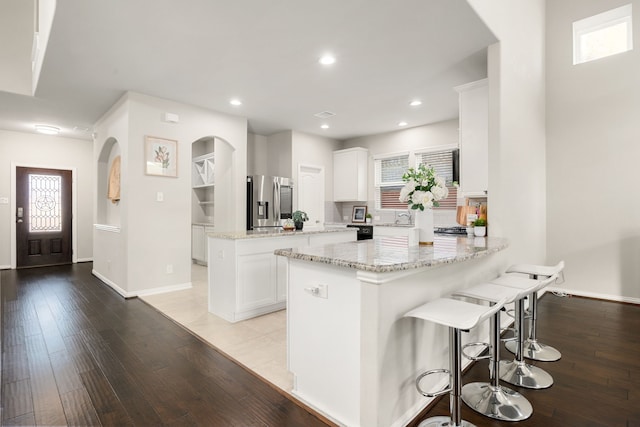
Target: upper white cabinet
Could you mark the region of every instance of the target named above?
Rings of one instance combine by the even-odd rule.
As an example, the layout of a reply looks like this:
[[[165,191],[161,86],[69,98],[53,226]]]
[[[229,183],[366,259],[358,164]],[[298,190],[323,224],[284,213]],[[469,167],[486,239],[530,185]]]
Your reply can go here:
[[[460,166],[460,187],[461,197],[485,196],[488,189],[488,80],[484,79],[454,88],[459,94],[459,122]]]
[[[334,161],[333,165],[334,169],[334,183],[333,187],[334,201],[338,202],[345,201],[367,201],[368,156],[368,149],[358,147],[343,150],[334,151]]]

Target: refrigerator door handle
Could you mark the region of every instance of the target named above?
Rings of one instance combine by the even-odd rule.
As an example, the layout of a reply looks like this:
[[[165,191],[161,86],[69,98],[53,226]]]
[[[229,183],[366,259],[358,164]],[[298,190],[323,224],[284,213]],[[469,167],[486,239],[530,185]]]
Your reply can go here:
[[[274,207],[273,205],[274,213],[274,220],[276,224],[279,222],[280,218],[280,184],[276,178],[274,181],[274,190],[273,201]]]

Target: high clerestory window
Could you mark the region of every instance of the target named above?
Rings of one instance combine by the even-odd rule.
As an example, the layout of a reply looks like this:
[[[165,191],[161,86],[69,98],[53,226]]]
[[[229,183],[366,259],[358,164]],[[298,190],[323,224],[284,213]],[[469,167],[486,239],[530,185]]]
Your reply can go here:
[[[633,49],[632,22],[632,5],[628,4],[578,21],[573,23],[573,65],[579,64],[628,51]]]

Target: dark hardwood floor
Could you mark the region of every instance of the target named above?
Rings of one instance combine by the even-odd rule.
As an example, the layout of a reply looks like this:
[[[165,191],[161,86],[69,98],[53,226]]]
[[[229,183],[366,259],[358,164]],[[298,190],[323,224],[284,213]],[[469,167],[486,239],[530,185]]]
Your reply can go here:
[[[0,271],[2,334],[2,425],[48,425],[170,426],[195,425],[218,426],[323,426],[332,424],[281,393],[139,300],[125,300],[90,274],[92,264]],[[517,423],[497,422],[478,415],[463,405],[463,417],[479,426],[603,426],[640,427],[640,306],[573,297],[561,298],[548,294],[540,300],[539,339],[562,350],[562,360],[551,363],[533,362],[553,375],[556,384],[545,390],[517,389],[533,403],[534,413],[530,419]],[[464,375],[463,382],[487,380],[487,362],[478,362]],[[409,425],[416,426],[423,417],[448,413],[448,397],[444,397]],[[503,349],[503,359],[512,356]]]
[[[530,419],[516,423],[499,422],[481,416],[462,404],[462,418],[479,426],[504,426],[513,425],[531,427],[575,426],[584,427],[640,427],[640,306],[575,297],[561,298],[547,292],[539,302],[538,337],[539,341],[556,347],[562,354],[561,360],[556,362],[530,362],[550,373],[554,379],[552,387],[542,390],[533,390],[507,385],[523,394],[532,404],[534,413]],[[488,363],[484,361],[475,363],[463,376],[463,383],[478,381],[488,381]],[[447,395],[425,414],[420,415],[410,426],[417,426],[421,420],[427,417],[448,414],[449,399]],[[501,359],[513,359],[513,354],[502,348]]]
[[[218,352],[138,299],[125,300],[91,275],[91,263],[0,272],[2,328],[2,425],[153,426],[327,426],[327,422]]]

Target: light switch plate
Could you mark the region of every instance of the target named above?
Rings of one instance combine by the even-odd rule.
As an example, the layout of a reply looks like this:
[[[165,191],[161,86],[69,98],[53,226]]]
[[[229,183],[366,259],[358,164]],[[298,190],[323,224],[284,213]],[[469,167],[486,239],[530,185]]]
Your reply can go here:
[[[9,198],[7,197],[0,197],[0,204],[9,204]]]
[[[163,192],[157,192],[156,197],[156,201],[159,202],[163,202],[164,200]]]

